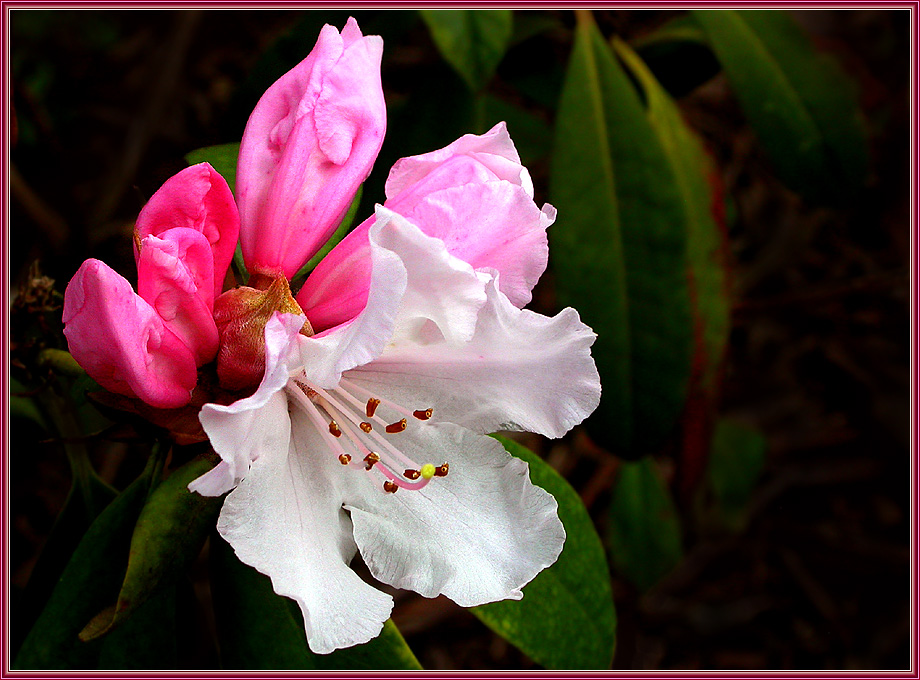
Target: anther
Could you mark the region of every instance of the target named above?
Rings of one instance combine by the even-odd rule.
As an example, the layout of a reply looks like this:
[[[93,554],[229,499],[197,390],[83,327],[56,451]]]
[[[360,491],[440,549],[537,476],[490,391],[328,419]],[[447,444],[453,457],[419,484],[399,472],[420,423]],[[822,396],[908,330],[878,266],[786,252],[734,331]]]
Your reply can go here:
[[[443,477],[447,475],[449,470],[449,465],[446,461],[445,463],[439,466],[435,469],[434,476]]]
[[[370,398],[367,402],[365,411],[368,418],[372,418],[374,415],[378,406],[381,404],[380,400],[376,398]]]
[[[337,437],[341,437],[342,433],[337,423],[334,420],[329,422],[329,431],[333,436]]]
[[[348,454],[347,453],[345,454],[341,454],[338,458],[341,464],[344,465],[348,465],[351,461],[352,457]]]
[[[396,483],[388,480],[384,482],[383,487],[384,491],[391,493],[395,493],[399,487]]]
[[[374,452],[370,452],[364,459],[366,466],[365,470],[371,470],[374,465],[380,461],[380,455]]]
[[[429,408],[424,410],[417,410],[413,411],[413,416],[419,420],[427,420],[431,418],[433,413],[433,408]]]
[[[386,426],[385,431],[390,434],[398,433],[404,431],[407,426],[407,420],[404,418],[397,422]]]
[[[373,429],[371,424],[368,422],[361,422],[359,426],[362,431],[366,433],[370,433]]]
[[[421,474],[419,470],[411,469],[407,469],[403,472],[405,477],[410,480],[414,480],[418,479]]]

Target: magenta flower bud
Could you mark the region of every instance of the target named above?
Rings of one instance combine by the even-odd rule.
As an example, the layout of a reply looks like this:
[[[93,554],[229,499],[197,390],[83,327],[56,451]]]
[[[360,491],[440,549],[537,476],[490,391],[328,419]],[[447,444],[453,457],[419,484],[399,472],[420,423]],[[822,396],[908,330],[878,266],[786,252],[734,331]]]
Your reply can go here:
[[[323,28],[312,52],[297,66],[274,83],[260,99],[246,126],[239,153],[236,191],[241,223],[241,245],[248,270],[272,278],[282,273],[288,279],[324,244],[343,217],[359,186],[369,174],[382,143],[386,125],[386,112],[380,77],[382,39],[378,36],[363,36],[354,19],[349,19],[341,33],[328,24]]]
[[[68,285],[65,294],[63,319],[70,352],[79,364],[103,387],[115,393],[139,398],[156,408],[177,408],[187,403],[197,380],[196,360],[190,349],[167,326],[154,308],[134,292],[129,282],[99,260],[86,260]]]

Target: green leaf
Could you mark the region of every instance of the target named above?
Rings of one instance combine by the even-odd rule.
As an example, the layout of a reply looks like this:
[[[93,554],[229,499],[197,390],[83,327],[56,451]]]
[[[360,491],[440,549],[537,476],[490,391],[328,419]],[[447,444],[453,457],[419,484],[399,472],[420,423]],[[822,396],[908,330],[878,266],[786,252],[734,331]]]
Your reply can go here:
[[[809,198],[827,202],[846,198],[864,187],[868,171],[868,148],[865,128],[858,109],[854,87],[836,63],[827,56],[817,53],[809,39],[786,12],[766,10],[737,12],[730,10],[694,10],[694,17],[703,28],[744,110],[780,177]]]
[[[616,620],[607,563],[601,541],[579,496],[565,480],[533,452],[509,439],[496,437],[511,454],[529,463],[531,481],[553,495],[559,506],[559,516],[566,530],[566,543],[557,562],[543,571],[523,589],[524,597],[519,601],[504,601],[473,608],[472,612],[489,627],[543,666],[550,669],[607,669],[611,666],[615,645]]]
[[[240,142],[234,142],[196,149],[185,155],[184,159],[190,165],[207,162],[225,179],[232,192],[235,192],[237,162],[240,146]]]
[[[21,382],[11,377],[10,380],[10,399],[9,406],[11,418],[15,419],[18,418],[30,421],[46,432],[49,428],[42,414],[33,397],[29,396],[25,396],[29,391]]]
[[[674,427],[685,402],[694,334],[687,271],[687,214],[670,159],[649,122],[639,96],[587,12],[579,11],[575,42],[557,114],[554,153],[551,169],[551,198],[560,215],[550,234],[559,301],[577,308],[583,320],[599,334],[593,352],[604,388],[601,404],[587,424],[596,438],[620,455],[633,456],[656,449]]]
[[[92,617],[115,598],[125,570],[133,525],[148,493],[150,480],[146,473],[117,497],[99,516],[86,533],[60,578],[45,608],[27,637],[15,661],[15,667],[19,669],[76,669],[93,667],[101,650],[101,642],[87,644],[78,640],[78,633]]]
[[[309,650],[301,613],[294,601],[275,594],[269,578],[239,561],[232,549],[222,538],[213,534],[210,546],[210,564],[212,592],[218,631],[222,667],[226,669],[319,670],[345,669],[416,670],[422,668],[392,621],[387,622],[380,636],[365,644],[326,655],[316,655]]]
[[[107,634],[123,623],[156,592],[165,586],[174,585],[176,580],[199,554],[209,531],[213,529],[223,499],[206,497],[188,490],[188,484],[210,470],[214,465],[213,456],[199,456],[175,471],[151,493],[140,514],[132,536],[126,574],[114,608],[93,619],[80,634],[81,639],[88,641]]]
[[[507,50],[513,31],[513,19],[511,10],[503,9],[493,10],[466,9],[462,10],[420,10],[420,14],[427,25],[434,41],[445,60],[461,75],[472,91],[477,92],[488,83]]]
[[[634,463],[624,463],[620,469],[613,488],[610,510],[610,549],[614,568],[625,576],[641,591],[645,591],[676,566],[682,557],[681,532],[678,517],[669,491],[654,461],[650,457]]]
[[[295,275],[291,281],[291,290],[297,290],[309,274],[330,251],[348,234],[355,220],[363,195],[363,185],[360,185],[344,217],[332,235],[323,246]]]
[[[708,469],[709,482],[717,507],[724,522],[730,528],[736,530],[742,529],[747,519],[747,511],[751,495],[761,474],[765,460],[766,442],[762,434],[750,426],[730,420],[724,419],[717,422],[713,437]]]
[[[677,107],[642,60],[622,41],[615,39],[613,44],[618,55],[643,90],[648,120],[669,162],[680,196],[687,236],[687,254],[689,266],[691,301],[699,333],[694,364],[699,367],[701,385],[708,390],[712,388],[723,357],[728,338],[730,309],[724,253],[727,249],[724,233],[713,214],[714,192],[712,182],[717,171],[699,139],[685,123]]]

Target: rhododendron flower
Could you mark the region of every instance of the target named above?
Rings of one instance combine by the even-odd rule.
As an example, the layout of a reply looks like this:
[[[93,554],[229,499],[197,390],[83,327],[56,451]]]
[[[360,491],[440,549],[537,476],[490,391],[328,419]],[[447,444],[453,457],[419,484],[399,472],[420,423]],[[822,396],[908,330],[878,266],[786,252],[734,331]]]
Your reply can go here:
[[[224,179],[206,162],[187,168],[168,180],[154,195],[139,214],[135,229],[135,252],[138,274],[138,290],[136,294],[128,281],[98,259],[86,260],[65,289],[63,316],[64,331],[72,355],[97,383],[110,391],[138,398],[157,408],[174,408],[187,404],[197,381],[197,367],[212,360],[218,349],[218,332],[212,316],[213,303],[220,291],[238,239],[239,223],[232,195]]]
[[[601,388],[590,350],[595,336],[569,308],[551,319],[521,308],[546,265],[545,231],[555,211],[534,206],[529,178],[502,124],[483,137],[467,136],[439,152],[397,162],[387,182],[389,201],[412,215],[412,220],[384,206],[329,253],[298,296],[306,315],[275,312],[264,328],[264,372],[255,393],[230,405],[207,404],[199,417],[221,462],[189,487],[209,496],[228,492],[217,527],[241,560],[270,576],[276,592],[295,599],[302,609],[309,646],[317,654],[364,642],[377,635],[392,609],[392,598],[363,581],[348,566],[359,551],[375,579],[431,597],[443,594],[465,607],[522,596],[521,588],[559,556],[565,536],[554,498],[529,482],[527,463],[510,456],[496,440],[484,435],[497,430],[527,430],[558,438],[597,407]]]

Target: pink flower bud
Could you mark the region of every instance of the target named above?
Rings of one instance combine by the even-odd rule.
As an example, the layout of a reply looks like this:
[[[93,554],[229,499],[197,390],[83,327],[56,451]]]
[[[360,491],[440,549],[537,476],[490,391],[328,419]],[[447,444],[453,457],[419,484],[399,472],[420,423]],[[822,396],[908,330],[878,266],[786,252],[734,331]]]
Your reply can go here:
[[[355,19],[349,19],[341,34],[332,26],[325,25],[311,54],[267,90],[252,113],[243,136],[238,161],[237,194],[241,223],[241,245],[248,270],[271,277],[281,274],[289,278],[322,246],[342,219],[359,186],[369,174],[383,140],[386,124],[386,112],[380,77],[382,41],[379,36],[362,36]]]
[[[107,390],[128,396],[135,396],[157,408],[178,408],[188,403],[197,380],[195,357],[183,342],[171,331],[153,308],[134,292],[129,282],[99,260],[92,259],[85,261],[66,288],[63,313],[64,331],[72,355],[91,377]]]
[[[218,333],[212,315],[214,297],[213,284],[213,259],[210,245],[203,234],[193,229],[179,227],[162,232],[159,236],[149,235],[140,242],[140,252],[138,256],[138,294],[151,305],[167,326],[191,351],[198,366],[214,359],[218,346]]]
[[[167,180],[142,209],[136,222],[136,230],[140,240],[150,235],[158,236],[164,231],[179,227],[189,228],[202,233],[210,245],[213,257],[213,272],[209,285],[213,288],[212,300],[221,293],[226,272],[233,257],[239,233],[239,218],[232,194],[225,180],[207,163],[200,163],[183,170]]]

